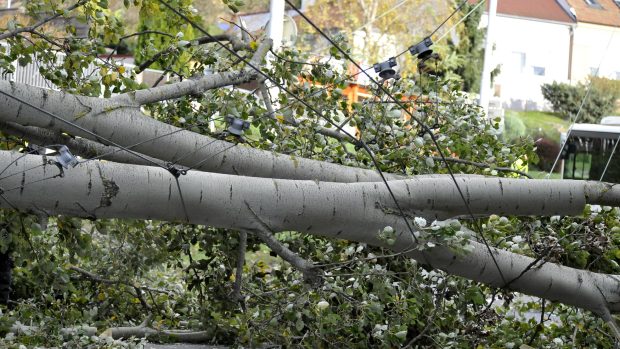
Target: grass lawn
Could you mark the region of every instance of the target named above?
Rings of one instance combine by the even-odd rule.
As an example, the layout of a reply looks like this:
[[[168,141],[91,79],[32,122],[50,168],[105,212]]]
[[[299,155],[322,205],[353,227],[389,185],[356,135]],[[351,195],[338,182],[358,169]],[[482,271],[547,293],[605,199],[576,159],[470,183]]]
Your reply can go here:
[[[536,170],[532,170],[530,169],[527,173],[535,179],[547,179],[546,175],[547,177],[548,172]],[[561,179],[561,177],[560,173],[551,173],[549,179]]]
[[[505,132],[508,140],[526,136],[533,137],[531,138],[542,136],[559,142],[560,138],[560,133],[568,130],[569,122],[559,117],[555,113],[534,111],[513,111],[507,110],[505,114]]]

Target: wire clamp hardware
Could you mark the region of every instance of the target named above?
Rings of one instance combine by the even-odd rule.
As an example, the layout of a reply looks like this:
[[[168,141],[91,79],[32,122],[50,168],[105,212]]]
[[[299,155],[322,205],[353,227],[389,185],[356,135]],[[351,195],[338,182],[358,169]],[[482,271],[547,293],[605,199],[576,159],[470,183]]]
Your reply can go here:
[[[433,40],[429,37],[427,37],[417,44],[410,47],[409,49],[410,53],[414,56],[416,56],[421,60],[423,61],[429,58],[433,51],[430,47],[433,45]]]
[[[379,63],[374,64],[374,68],[375,72],[379,74],[379,76],[385,80],[393,78],[396,76],[396,70],[392,67],[395,67],[397,64],[395,57],[391,57],[386,61]]]
[[[178,167],[171,163],[169,163],[166,168],[175,178],[179,178],[182,175],[186,175],[187,173],[187,169],[183,169]]]
[[[69,167],[73,167],[77,166],[78,162],[77,158],[72,154],[68,148],[68,147],[63,145],[59,149],[59,154],[56,158],[56,160],[64,169],[68,169]]]
[[[229,126],[227,130],[230,134],[236,135],[237,137],[241,137],[244,131],[250,127],[250,123],[249,122],[242,119],[230,116],[226,117],[226,119],[227,123],[228,121]]]

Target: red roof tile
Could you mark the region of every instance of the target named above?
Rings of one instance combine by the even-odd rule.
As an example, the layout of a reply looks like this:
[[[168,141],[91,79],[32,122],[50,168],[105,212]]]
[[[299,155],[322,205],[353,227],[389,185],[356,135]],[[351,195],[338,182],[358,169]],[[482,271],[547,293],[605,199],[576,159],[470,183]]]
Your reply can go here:
[[[620,6],[616,4],[613,0],[596,0],[596,2],[601,5],[597,7],[588,5],[584,0],[567,0],[570,6],[574,8],[575,10],[578,22],[583,22],[603,25],[620,27]]]
[[[556,0],[497,0],[498,4],[497,13],[499,14],[522,17],[529,18],[570,23],[574,22],[571,16],[560,6]],[[470,3],[478,3],[478,0],[470,0]],[[488,7],[488,0],[487,2],[487,9]]]

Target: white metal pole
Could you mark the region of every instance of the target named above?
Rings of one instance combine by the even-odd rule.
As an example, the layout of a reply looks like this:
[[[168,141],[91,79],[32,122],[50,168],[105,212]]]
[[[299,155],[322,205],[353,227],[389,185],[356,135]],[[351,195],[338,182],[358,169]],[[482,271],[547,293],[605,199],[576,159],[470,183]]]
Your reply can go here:
[[[273,41],[273,47],[274,51],[280,47],[282,43],[283,33],[283,26],[284,16],[285,4],[284,0],[271,0],[270,5],[270,15],[269,36]]]
[[[481,79],[480,94],[480,105],[484,110],[486,115],[488,116],[490,96],[491,91],[490,87],[491,81],[491,77],[492,53],[494,44],[493,27],[497,10],[497,0],[489,0],[489,4],[486,39],[483,70]]]

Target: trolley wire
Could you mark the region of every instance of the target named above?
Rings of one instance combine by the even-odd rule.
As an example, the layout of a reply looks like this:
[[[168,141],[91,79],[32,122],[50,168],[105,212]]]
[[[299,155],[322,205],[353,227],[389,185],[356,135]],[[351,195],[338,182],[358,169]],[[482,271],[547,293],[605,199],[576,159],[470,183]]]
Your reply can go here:
[[[475,218],[466,198],[455,177],[452,169],[436,139],[431,129],[406,108],[400,104],[396,104],[403,110],[422,127],[425,132],[429,134],[443,162],[446,167],[455,186],[462,200],[465,205],[469,215],[472,219],[474,226],[478,230],[477,233],[481,238],[501,277],[505,285],[506,280],[500,267],[491,249],[479,223]],[[358,63],[353,60],[350,55],[346,52],[332,39],[301,11],[289,0],[284,1],[307,22],[311,26],[321,35],[331,43],[342,55],[359,69],[361,69]],[[392,94],[368,74],[366,73],[367,76],[373,84],[376,84],[378,88],[392,100],[398,101]],[[446,20],[432,32],[435,33],[448,21]],[[468,1],[463,1],[458,9],[464,5]],[[454,15],[458,11],[454,11],[448,19]],[[408,220],[403,216],[406,222]]]

